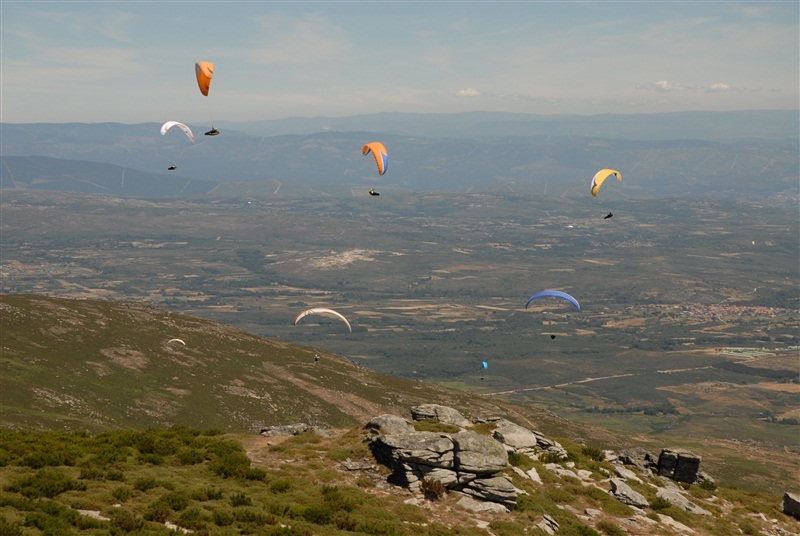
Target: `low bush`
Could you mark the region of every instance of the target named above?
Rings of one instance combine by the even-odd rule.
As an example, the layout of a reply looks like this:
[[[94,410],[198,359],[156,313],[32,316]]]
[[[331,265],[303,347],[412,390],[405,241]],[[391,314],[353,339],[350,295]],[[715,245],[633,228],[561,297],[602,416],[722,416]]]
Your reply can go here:
[[[428,478],[424,478],[421,483],[421,490],[425,498],[433,501],[441,499],[445,495],[446,491],[445,487],[438,479]]]

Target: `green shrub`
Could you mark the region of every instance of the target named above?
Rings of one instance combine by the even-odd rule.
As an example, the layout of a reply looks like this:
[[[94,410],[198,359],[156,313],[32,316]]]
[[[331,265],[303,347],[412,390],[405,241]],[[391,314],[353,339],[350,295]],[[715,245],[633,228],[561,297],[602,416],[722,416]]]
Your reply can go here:
[[[178,524],[183,527],[196,531],[205,529],[207,520],[202,510],[195,507],[191,507],[184,510],[179,517]]]
[[[168,505],[171,509],[175,511],[179,511],[183,510],[188,507],[190,502],[190,498],[188,494],[184,491],[176,491],[168,494],[163,497],[163,499]]]
[[[196,465],[205,461],[206,457],[204,452],[197,449],[184,447],[176,454],[176,459],[180,465],[188,466],[189,465]]]
[[[347,487],[332,486],[322,485],[322,491],[323,501],[332,508],[337,511],[352,512],[358,505],[364,502],[358,490]]]
[[[605,520],[601,520],[596,524],[596,528],[603,534],[610,536],[624,536],[628,533],[624,529],[609,521]]]
[[[145,492],[150,490],[159,486],[159,482],[155,478],[149,477],[139,477],[134,483],[134,489],[138,491]]]
[[[168,519],[172,512],[172,510],[164,500],[160,499],[149,505],[144,515],[144,518],[149,521],[160,523],[164,523]]]
[[[208,488],[193,491],[191,494],[192,499],[199,501],[220,500],[223,496],[223,492],[213,486]]]
[[[0,535],[5,536],[23,536],[23,530],[21,525],[17,523],[13,523],[7,520],[4,516],[0,516]]]
[[[301,517],[308,522],[318,525],[328,525],[333,523],[334,511],[330,506],[322,504],[324,505],[313,505],[302,508],[301,513]]]
[[[453,425],[440,422],[438,419],[425,419],[414,422],[414,430],[419,431],[437,432],[446,433],[458,433],[461,429],[460,427]]]
[[[701,489],[712,492],[716,490],[717,486],[714,482],[710,480],[704,479],[698,485]]]
[[[520,468],[524,471],[528,471],[534,467],[534,461],[529,457],[527,455],[515,452],[509,452],[508,457],[509,463],[513,466]]]
[[[226,452],[218,456],[209,463],[209,468],[215,473],[223,478],[244,477],[250,467],[250,461],[245,452],[241,451],[236,451],[232,452]]]
[[[120,482],[124,481],[124,473],[119,470],[112,470],[107,471],[106,475],[106,479],[110,481],[115,481]]]
[[[131,488],[127,486],[116,486],[111,492],[111,496],[119,502],[124,502],[128,500],[131,496],[132,492]]]
[[[585,445],[581,447],[581,453],[585,456],[595,461],[600,462],[604,460],[604,456],[601,449],[594,447]]]
[[[212,516],[212,520],[214,524],[221,527],[233,525],[234,519],[233,514],[226,510],[217,509],[213,511]]]
[[[245,493],[241,492],[231,495],[230,502],[233,507],[246,506],[252,506],[252,501]]]
[[[111,527],[121,530],[124,532],[134,532],[142,529],[144,525],[144,520],[140,518],[128,510],[121,508],[115,508],[110,515],[110,523]]]
[[[62,472],[56,469],[50,468],[45,468],[37,471],[34,475],[20,479],[6,486],[6,491],[17,492],[28,498],[40,498],[42,497],[51,498],[64,492],[73,490],[84,491],[87,489],[85,484],[81,483]]]
[[[292,481],[287,478],[279,478],[272,482],[269,486],[270,491],[277,493],[284,493],[292,488]]]
[[[425,498],[433,501],[441,499],[445,495],[446,491],[445,487],[438,479],[428,478],[424,478],[421,483],[421,490]]]
[[[663,510],[668,508],[673,505],[667,500],[661,497],[657,497],[649,502],[651,510]]]
[[[95,480],[100,481],[105,480],[105,472],[100,469],[96,467],[84,467],[80,469],[79,479],[84,480]]]

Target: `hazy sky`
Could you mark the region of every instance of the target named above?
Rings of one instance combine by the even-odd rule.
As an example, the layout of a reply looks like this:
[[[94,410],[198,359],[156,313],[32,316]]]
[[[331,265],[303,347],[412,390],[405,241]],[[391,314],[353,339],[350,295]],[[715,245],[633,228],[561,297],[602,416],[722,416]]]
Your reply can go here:
[[[800,1],[729,1],[545,2],[373,2],[153,1],[121,2],[2,0],[2,87],[2,122],[158,122],[170,119],[186,121],[270,119],[294,116],[339,116],[377,112],[451,112],[481,110],[555,114],[641,113],[692,110],[798,109],[800,78]],[[193,65],[202,59],[217,64],[208,98],[197,90]]]

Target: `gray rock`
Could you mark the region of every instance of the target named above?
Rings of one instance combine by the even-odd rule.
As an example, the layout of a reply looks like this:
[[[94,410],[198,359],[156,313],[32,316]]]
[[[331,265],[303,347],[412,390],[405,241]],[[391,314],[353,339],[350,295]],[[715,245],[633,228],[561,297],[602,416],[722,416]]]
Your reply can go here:
[[[443,423],[457,426],[464,428],[471,424],[460,412],[452,408],[436,404],[424,404],[411,408],[412,417],[414,420],[437,419]]]
[[[426,479],[438,480],[444,487],[450,489],[454,487],[458,484],[458,475],[455,471],[448,469],[421,465],[417,465],[416,468],[419,472],[419,480]]]
[[[627,449],[621,452],[618,457],[619,461],[626,465],[631,465],[637,468],[643,474],[647,475],[654,471],[657,473],[658,469],[657,458],[652,454],[639,447],[634,447],[636,448]]]
[[[543,484],[542,480],[537,471],[536,468],[532,468],[526,473],[530,479],[538,484]]]
[[[371,444],[376,459],[381,463],[388,461],[387,465],[392,465],[401,459],[405,464],[410,462],[449,469],[454,469],[454,444],[448,435],[432,432],[413,432],[406,434],[379,436]]]
[[[498,441],[516,449],[532,449],[536,447],[538,443],[538,438],[533,432],[525,428],[505,419],[500,419],[497,423],[496,427],[493,433],[493,437]]]
[[[465,495],[459,500],[456,504],[465,509],[474,512],[479,513],[483,512],[502,513],[509,512],[508,508],[498,503],[479,501]]]
[[[543,514],[543,518],[536,526],[548,534],[553,535],[560,529],[559,525],[554,518],[547,514]]]
[[[497,477],[481,478],[475,479],[462,489],[463,493],[491,502],[499,503],[509,508],[513,508],[516,503],[516,499],[517,495],[516,490],[511,481],[507,476],[495,476]]]
[[[299,435],[300,434],[307,431],[316,430],[313,426],[303,423],[297,423],[297,424],[274,426],[267,427],[261,429],[260,434],[269,437],[278,437]]]
[[[622,479],[617,478],[613,478],[610,480],[612,488],[612,493],[616,499],[623,503],[640,508],[645,508],[650,506],[645,497],[628,486]]]
[[[667,449],[663,449],[660,454],[658,461],[658,474],[680,482],[694,483],[697,479],[698,472],[701,461],[701,457],[690,452]]]
[[[615,475],[625,480],[630,480],[641,483],[643,481],[632,471],[624,467],[615,467]]]
[[[487,436],[481,435],[471,432],[460,432],[451,436],[455,449],[455,469],[460,473],[466,472],[481,475],[499,472],[508,466],[508,456],[502,444]]]
[[[364,428],[373,432],[388,435],[393,435],[414,432],[415,430],[412,422],[399,416],[388,414],[382,414],[372,419],[366,424]]]
[[[700,515],[712,515],[712,513],[691,502],[679,492],[662,488],[661,488],[656,492],[656,496],[683,510],[690,513]]]
[[[800,520],[800,495],[795,494],[787,492],[785,492],[783,498],[782,509],[783,513],[794,517]]]

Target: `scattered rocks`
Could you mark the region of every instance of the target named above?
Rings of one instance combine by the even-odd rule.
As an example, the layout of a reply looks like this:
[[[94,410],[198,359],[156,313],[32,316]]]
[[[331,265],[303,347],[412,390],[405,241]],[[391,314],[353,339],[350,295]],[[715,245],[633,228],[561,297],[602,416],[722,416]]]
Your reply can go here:
[[[260,434],[269,437],[273,437],[294,436],[308,431],[312,431],[325,435],[327,432],[323,429],[304,423],[298,423],[296,424],[266,427],[261,429]]]
[[[547,514],[544,514],[542,519],[536,526],[548,534],[552,535],[556,533],[559,529],[559,525],[554,518]]]

